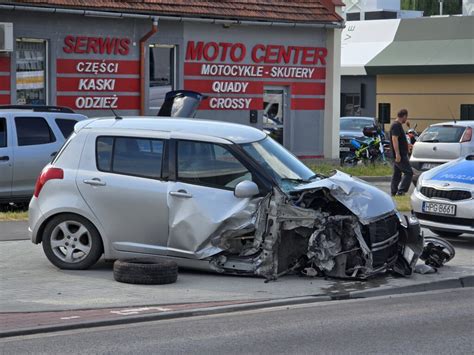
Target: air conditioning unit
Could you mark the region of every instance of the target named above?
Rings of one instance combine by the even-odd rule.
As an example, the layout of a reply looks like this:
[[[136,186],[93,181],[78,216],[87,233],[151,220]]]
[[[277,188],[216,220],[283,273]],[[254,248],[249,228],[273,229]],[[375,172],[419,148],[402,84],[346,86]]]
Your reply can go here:
[[[11,23],[0,23],[0,52],[12,52],[13,50],[14,45],[13,36],[13,24]]]

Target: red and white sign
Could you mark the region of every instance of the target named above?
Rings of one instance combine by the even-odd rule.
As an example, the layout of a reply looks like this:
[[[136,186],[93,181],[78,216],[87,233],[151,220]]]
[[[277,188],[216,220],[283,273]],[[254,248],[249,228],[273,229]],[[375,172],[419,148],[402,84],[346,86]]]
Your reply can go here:
[[[119,109],[128,110],[138,110],[140,106],[140,100],[138,94],[140,90],[139,73],[139,60],[108,59],[109,55],[125,56],[129,54],[131,41],[127,38],[103,37],[89,37],[68,35],[64,40],[63,52],[67,54],[95,54],[104,55],[105,59],[94,59],[60,58],[56,60],[57,74],[57,104],[79,110]]]
[[[10,72],[11,68],[10,61],[10,56],[0,56],[0,104],[11,104],[11,76]]]
[[[291,96],[325,96],[325,70],[327,52],[326,48],[292,45],[288,46],[267,44],[259,44],[249,47],[243,43],[188,41],[184,66],[184,89],[196,91],[208,95],[210,98],[201,103],[200,109],[233,110],[263,110],[263,102],[264,86],[285,86],[290,87]],[[291,97],[291,106],[292,110],[324,110],[324,98],[307,98]]]

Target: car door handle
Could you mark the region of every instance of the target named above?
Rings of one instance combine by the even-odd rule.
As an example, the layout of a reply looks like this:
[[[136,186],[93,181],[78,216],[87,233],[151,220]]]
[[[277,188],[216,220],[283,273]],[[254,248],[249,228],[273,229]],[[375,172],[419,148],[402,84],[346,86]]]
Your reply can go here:
[[[52,152],[50,156],[52,157],[56,156],[57,152],[57,151],[53,152]]]
[[[83,180],[83,183],[93,186],[105,186],[106,184],[106,182],[102,181],[101,180],[97,178],[92,178],[94,179],[87,179]]]
[[[192,194],[191,194],[186,191],[181,189],[182,190],[174,191],[169,192],[170,195],[175,197],[188,198],[192,198]]]
[[[10,157],[9,159],[9,156],[1,156],[0,159],[0,161],[9,161]]]

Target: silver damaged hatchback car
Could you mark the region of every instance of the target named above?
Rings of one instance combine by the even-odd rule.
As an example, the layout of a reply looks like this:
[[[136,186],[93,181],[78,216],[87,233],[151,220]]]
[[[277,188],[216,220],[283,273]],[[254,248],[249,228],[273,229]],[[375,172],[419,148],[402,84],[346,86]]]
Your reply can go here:
[[[214,121],[134,117],[87,120],[77,124],[74,132],[52,163],[45,167],[38,179],[29,210],[29,227],[33,243],[42,243],[46,256],[57,267],[67,269],[82,269],[90,267],[104,254],[106,260],[130,257],[160,256],[174,259],[182,266],[228,273],[258,275],[270,279],[292,272],[347,278],[364,278],[390,270],[406,275],[410,274],[423,248],[423,239],[417,219],[403,217],[397,212],[390,196],[372,186],[341,172],[335,172],[331,177],[315,174],[284,148],[261,131],[247,126]]]

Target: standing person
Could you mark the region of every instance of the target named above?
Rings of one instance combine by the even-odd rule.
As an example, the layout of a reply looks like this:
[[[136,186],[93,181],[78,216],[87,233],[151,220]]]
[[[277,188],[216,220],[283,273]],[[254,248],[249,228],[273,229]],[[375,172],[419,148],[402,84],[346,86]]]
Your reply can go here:
[[[412,181],[413,173],[412,169],[409,163],[408,152],[408,142],[402,125],[408,120],[408,111],[405,109],[401,109],[397,115],[397,119],[392,124],[390,130],[391,144],[394,160],[393,173],[391,181],[391,192],[392,196],[398,195],[400,196],[405,194],[408,190]]]

